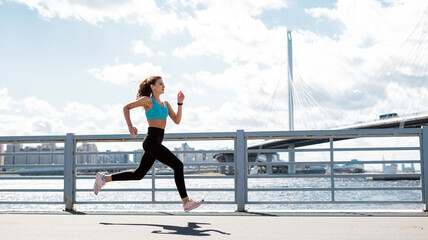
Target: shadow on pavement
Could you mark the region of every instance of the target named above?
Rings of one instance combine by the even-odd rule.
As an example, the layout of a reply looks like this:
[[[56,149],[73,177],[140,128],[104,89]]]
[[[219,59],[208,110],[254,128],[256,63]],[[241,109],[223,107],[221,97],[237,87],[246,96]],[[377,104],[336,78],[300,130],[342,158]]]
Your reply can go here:
[[[214,232],[225,235],[230,235],[230,233],[223,232],[218,230],[212,229],[198,230],[200,229],[197,229],[202,227],[198,225],[211,225],[208,223],[204,223],[188,222],[188,226],[187,227],[175,226],[171,225],[151,224],[147,224],[127,223],[110,223],[100,222],[100,224],[105,225],[115,225],[136,226],[140,226],[159,227],[167,231],[157,230],[152,231],[152,233],[159,234],[174,234],[178,235],[201,236],[210,236],[209,232]]]

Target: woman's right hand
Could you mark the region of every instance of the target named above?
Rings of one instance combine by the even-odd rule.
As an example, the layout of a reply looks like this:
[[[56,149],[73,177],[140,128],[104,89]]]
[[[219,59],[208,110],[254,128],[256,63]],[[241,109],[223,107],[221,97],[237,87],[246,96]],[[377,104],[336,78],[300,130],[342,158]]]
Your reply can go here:
[[[130,126],[129,129],[129,131],[132,136],[136,136],[138,133],[138,132],[137,128],[136,128],[132,126]]]

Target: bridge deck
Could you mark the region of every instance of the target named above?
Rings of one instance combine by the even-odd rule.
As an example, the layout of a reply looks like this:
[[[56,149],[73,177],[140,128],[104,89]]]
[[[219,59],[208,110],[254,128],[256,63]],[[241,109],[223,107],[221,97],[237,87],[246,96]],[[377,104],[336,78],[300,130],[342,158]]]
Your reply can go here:
[[[428,112],[423,114],[415,115],[398,117],[394,117],[380,120],[376,120],[367,122],[363,122],[331,129],[330,130],[362,129],[373,129],[396,128],[419,128],[425,125],[428,125]],[[288,148],[292,143],[295,148],[306,146],[318,144],[328,142],[328,139],[286,139],[282,140],[275,140],[267,141],[263,143],[259,144],[255,144],[248,147],[248,149],[265,149]],[[346,140],[344,139],[334,139],[334,141],[341,140]]]
[[[79,213],[71,214],[66,212],[60,213],[8,213],[2,212],[0,216],[0,224],[1,240],[26,239],[118,239],[186,239],[206,236],[210,239],[425,239],[428,234],[428,213],[419,212],[415,213],[275,213],[203,213],[199,212],[187,213],[170,213],[166,212],[152,213]]]

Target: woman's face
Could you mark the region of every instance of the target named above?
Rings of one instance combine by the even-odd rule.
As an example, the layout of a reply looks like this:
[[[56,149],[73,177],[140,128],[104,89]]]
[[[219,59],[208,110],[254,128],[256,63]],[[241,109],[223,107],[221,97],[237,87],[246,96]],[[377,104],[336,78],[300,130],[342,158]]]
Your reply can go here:
[[[158,94],[159,94],[159,95],[164,93],[165,87],[164,83],[162,79],[158,79],[155,83],[154,85],[151,85],[152,91],[153,93]]]

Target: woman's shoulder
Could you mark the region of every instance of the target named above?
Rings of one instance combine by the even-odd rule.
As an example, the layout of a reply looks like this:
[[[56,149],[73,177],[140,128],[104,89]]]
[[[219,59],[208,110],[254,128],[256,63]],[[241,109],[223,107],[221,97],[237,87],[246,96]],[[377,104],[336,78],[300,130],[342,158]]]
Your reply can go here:
[[[139,98],[135,101],[139,103],[138,104],[146,107],[151,106],[153,103],[153,101],[151,97],[143,96]]]
[[[164,102],[167,106],[171,107],[171,106],[168,101],[164,101]]]
[[[143,96],[139,98],[138,97],[137,102],[146,102],[144,103],[152,102],[152,98],[151,97]]]

